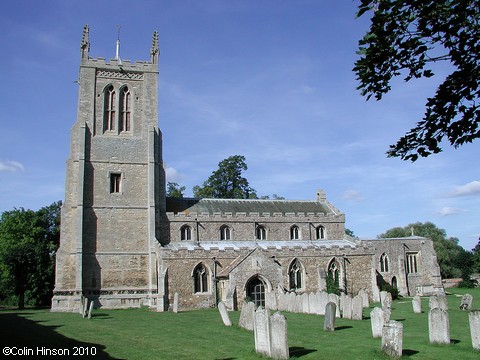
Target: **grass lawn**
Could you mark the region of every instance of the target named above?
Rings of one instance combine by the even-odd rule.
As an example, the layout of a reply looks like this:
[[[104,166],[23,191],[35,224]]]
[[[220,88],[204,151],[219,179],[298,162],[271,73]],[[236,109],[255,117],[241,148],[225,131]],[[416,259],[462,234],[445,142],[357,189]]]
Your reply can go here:
[[[234,326],[224,327],[217,309],[200,310],[176,313],[156,313],[147,309],[113,310],[95,309],[91,319],[83,319],[79,314],[65,313],[50,313],[48,309],[17,311],[2,309],[0,313],[0,342],[3,348],[16,346],[17,350],[36,355],[38,349],[61,349],[68,349],[70,356],[42,356],[51,359],[151,359],[262,359],[254,351],[253,333],[237,327],[239,312],[229,313]],[[364,321],[337,319],[335,332],[323,332],[323,316],[286,313],[288,325],[288,334],[291,357],[305,359],[387,359],[380,351],[381,340],[372,338],[369,317],[370,309],[364,309]],[[474,296],[473,308],[480,309],[480,289],[448,289],[449,315],[452,341],[450,345],[429,345],[428,332],[428,298],[422,298],[423,314],[413,314],[411,299],[393,301],[392,319],[404,323],[403,357],[414,359],[448,359],[455,360],[480,359],[480,353],[472,350],[467,311],[459,311],[460,296],[467,292]],[[84,356],[72,356],[76,348],[78,353],[84,352]]]

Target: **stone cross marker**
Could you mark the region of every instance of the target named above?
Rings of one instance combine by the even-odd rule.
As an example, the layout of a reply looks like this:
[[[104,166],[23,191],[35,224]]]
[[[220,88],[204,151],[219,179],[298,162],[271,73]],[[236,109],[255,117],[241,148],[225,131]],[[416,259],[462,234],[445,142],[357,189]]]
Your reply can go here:
[[[435,308],[430,310],[428,319],[429,327],[429,337],[430,343],[446,344],[450,344],[450,331],[448,313],[447,311],[440,308]]]
[[[232,326],[231,320],[230,319],[226,308],[224,303],[223,302],[219,302],[218,305],[218,309],[220,313],[222,320],[225,326]]]
[[[239,321],[239,326],[247,330],[251,331],[255,330],[254,329],[255,304],[252,302],[248,302],[243,305],[240,316]]]
[[[480,310],[478,311],[471,311],[469,314],[469,322],[471,335],[472,345],[475,350],[480,351]]]
[[[289,359],[289,348],[288,343],[287,324],[286,319],[281,313],[277,312],[271,316],[270,321],[270,336],[271,352],[271,356],[276,359]]]
[[[370,312],[371,326],[372,330],[372,334],[374,338],[378,338],[382,337],[383,326],[385,322],[384,321],[384,313],[382,309],[378,307],[376,307]]]
[[[460,309],[463,310],[470,310],[473,300],[473,296],[469,294],[464,294],[461,299]]]
[[[329,302],[326,306],[325,311],[324,326],[324,330],[327,331],[334,331],[335,329],[336,308],[336,304],[333,302]]]
[[[255,312],[254,323],[254,328],[255,350],[256,352],[265,356],[270,357],[271,355],[270,330],[270,326],[269,313],[268,309],[264,309],[260,305]]]
[[[94,301],[91,301],[89,306],[88,313],[88,319],[92,318],[91,317],[91,314],[94,307]]]
[[[174,313],[178,313],[179,305],[179,296],[178,292],[175,292],[174,296],[173,307],[173,311]]]
[[[389,356],[394,357],[401,357],[403,348],[403,324],[397,321],[391,321],[387,322],[383,327],[382,332],[382,343],[381,347],[383,352]]]
[[[412,302],[413,309],[414,313],[418,314],[422,312],[422,307],[421,300],[420,296],[417,295],[413,297]]]

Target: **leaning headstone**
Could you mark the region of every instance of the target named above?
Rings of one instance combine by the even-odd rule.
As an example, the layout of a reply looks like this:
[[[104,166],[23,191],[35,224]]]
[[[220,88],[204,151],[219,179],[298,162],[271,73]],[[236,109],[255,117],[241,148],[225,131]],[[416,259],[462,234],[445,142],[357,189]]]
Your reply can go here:
[[[422,311],[421,297],[417,295],[413,297],[412,302],[413,312],[417,314],[421,313]]]
[[[336,306],[337,305],[333,302],[328,302],[326,306],[325,312],[324,325],[324,330],[327,331],[334,331],[335,329]]]
[[[382,309],[378,307],[376,307],[370,312],[371,326],[372,330],[372,334],[374,338],[378,338],[382,337],[383,326],[385,322],[384,321],[384,313]]]
[[[174,295],[173,307],[173,311],[174,313],[178,313],[179,300],[179,296],[178,292],[175,292]]]
[[[363,313],[363,300],[361,296],[362,295],[356,295],[352,300],[352,320],[362,320],[363,316],[362,311]]]
[[[403,323],[393,320],[388,322],[383,326],[382,333],[382,343],[381,348],[384,353],[391,357],[401,357],[403,348]]]
[[[83,318],[85,313],[84,310],[84,306],[85,298],[82,293],[80,296],[80,302],[79,313],[83,315],[82,316]]]
[[[348,319],[352,319],[352,300],[351,296],[347,295],[343,298],[342,306],[343,306],[342,312],[343,318]]]
[[[254,327],[254,326],[255,304],[253,302],[249,302],[244,304],[241,310],[240,318],[239,319],[239,326],[247,330],[253,331]]]
[[[473,300],[473,296],[469,294],[464,294],[461,299],[460,310],[470,310],[472,305]]]
[[[225,305],[223,302],[219,302],[218,307],[222,320],[225,326],[232,326],[231,320],[230,319]]]
[[[83,318],[87,315],[88,309],[88,298],[85,298],[83,306],[82,316]]]
[[[91,317],[91,314],[94,307],[94,301],[91,301],[89,306],[88,313],[88,319],[92,318]]]
[[[472,345],[474,349],[480,351],[480,310],[476,310],[478,311],[471,311],[469,314],[469,321],[472,344]]]
[[[289,359],[289,349],[288,342],[287,325],[286,318],[279,312],[277,312],[271,316],[270,321],[270,335],[271,353],[271,357],[278,359]]]
[[[270,326],[269,313],[268,309],[264,309],[260,305],[255,312],[254,323],[254,330],[255,350],[256,352],[265,356],[270,357],[271,355],[270,330]]]
[[[450,331],[448,313],[447,311],[440,308],[435,308],[430,310],[428,319],[429,329],[429,339],[430,343],[446,344],[450,344]]]

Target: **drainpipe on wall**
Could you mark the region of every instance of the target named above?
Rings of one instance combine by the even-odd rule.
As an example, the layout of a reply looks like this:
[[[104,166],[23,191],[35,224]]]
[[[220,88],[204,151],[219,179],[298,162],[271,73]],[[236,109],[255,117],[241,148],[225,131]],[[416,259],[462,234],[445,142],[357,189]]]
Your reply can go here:
[[[196,217],[195,219],[196,223],[196,241],[198,247],[200,245],[199,234],[199,222]]]
[[[213,270],[213,289],[215,300],[215,306],[219,305],[218,304],[217,284],[216,271],[216,257],[213,257],[213,262],[212,266]]]

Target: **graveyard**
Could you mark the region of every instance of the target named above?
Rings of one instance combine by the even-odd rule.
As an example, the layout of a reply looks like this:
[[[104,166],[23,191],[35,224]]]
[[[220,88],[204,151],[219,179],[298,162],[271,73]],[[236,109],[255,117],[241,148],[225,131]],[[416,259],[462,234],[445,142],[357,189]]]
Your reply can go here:
[[[6,347],[36,351],[41,355],[50,349],[66,349],[72,351],[81,349],[83,356],[55,356],[55,358],[136,359],[262,359],[261,355],[256,353],[254,333],[239,326],[240,311],[227,312],[232,326],[225,326],[218,309],[196,310],[158,313],[142,308],[127,310],[114,310],[92,309],[91,318],[72,313],[53,313],[46,309],[29,309],[22,311],[0,309],[2,349]],[[288,331],[288,346],[290,359],[389,359],[381,350],[382,338],[373,338],[370,314],[375,307],[379,307],[379,303],[372,303],[369,308],[363,309],[363,320],[338,318],[325,330],[325,316],[318,315],[281,312],[286,319]],[[447,296],[450,333],[450,344],[431,344],[429,337],[429,297],[421,297],[422,313],[415,313],[412,306],[412,298],[394,300],[391,305],[390,319],[403,324],[403,357],[414,359],[478,359],[480,355],[478,351],[473,350],[469,327],[469,310],[460,310],[462,295],[467,293],[473,295],[472,309],[480,309],[480,288],[472,289],[450,289]]]

